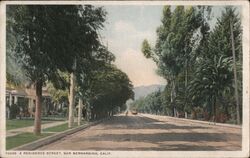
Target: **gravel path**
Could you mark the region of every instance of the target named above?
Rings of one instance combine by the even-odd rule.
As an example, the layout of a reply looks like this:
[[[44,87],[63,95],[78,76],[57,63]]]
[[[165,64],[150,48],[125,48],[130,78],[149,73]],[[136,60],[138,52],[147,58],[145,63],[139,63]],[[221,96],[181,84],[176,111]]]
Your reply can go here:
[[[121,115],[115,116],[97,125],[68,136],[49,145],[43,147],[37,150],[128,150],[126,151],[141,150],[143,151],[150,150],[162,151],[167,150],[199,151],[220,150],[226,151],[235,150],[241,150],[241,128],[217,126],[189,121],[174,119],[170,117],[162,117],[151,115],[131,115],[127,116]]]

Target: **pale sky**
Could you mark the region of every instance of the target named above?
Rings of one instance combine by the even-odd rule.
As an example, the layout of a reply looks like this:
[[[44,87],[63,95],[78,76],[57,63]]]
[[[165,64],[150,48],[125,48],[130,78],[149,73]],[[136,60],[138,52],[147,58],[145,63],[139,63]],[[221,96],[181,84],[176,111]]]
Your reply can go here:
[[[105,29],[103,32],[103,41],[105,44],[108,43],[108,47],[111,52],[115,54],[116,58],[115,65],[128,75],[134,86],[148,85],[155,84],[166,84],[165,80],[159,76],[155,72],[157,68],[155,63],[150,59],[145,58],[140,50],[142,41],[146,38],[151,42],[154,43],[156,38],[156,29],[160,24],[160,19],[162,12],[162,6],[105,6],[106,11],[108,12],[106,26],[105,24]]]
[[[157,27],[161,25],[162,10],[163,6],[113,6],[104,6],[105,9],[108,13],[107,17],[107,21],[105,24],[105,29],[101,33],[103,37],[102,41],[106,45],[108,42],[108,48],[116,57],[115,65],[128,75],[134,86],[134,87],[143,85],[162,84],[166,84],[166,82],[163,78],[156,74],[157,65],[150,59],[146,59],[143,55],[141,51],[141,44],[144,39],[148,39],[152,46],[154,46],[156,39],[156,31]],[[210,24],[214,25],[216,17],[218,17],[221,13],[221,7],[216,7],[213,11],[214,18]]]

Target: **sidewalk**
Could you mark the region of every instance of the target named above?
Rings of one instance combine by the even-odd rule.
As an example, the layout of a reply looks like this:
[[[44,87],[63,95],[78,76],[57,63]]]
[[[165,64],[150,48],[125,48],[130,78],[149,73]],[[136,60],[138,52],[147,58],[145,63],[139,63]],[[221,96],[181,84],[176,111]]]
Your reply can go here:
[[[22,133],[29,132],[33,132],[34,126],[30,126],[28,127],[20,128],[9,130],[6,131],[6,137],[9,137],[17,135]],[[43,124],[41,126],[42,130],[48,128],[56,126],[67,123],[69,121],[57,121],[55,122]]]

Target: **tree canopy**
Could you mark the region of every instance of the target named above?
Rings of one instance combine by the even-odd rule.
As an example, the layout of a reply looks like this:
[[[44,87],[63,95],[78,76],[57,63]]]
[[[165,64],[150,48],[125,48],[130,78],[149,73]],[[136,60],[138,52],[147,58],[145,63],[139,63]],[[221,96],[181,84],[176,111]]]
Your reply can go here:
[[[123,107],[128,99],[133,99],[134,95],[133,88],[133,86],[127,75],[116,67],[115,65],[107,64],[105,66],[98,69],[94,71],[92,71],[91,76],[86,78],[85,82],[89,86],[85,88],[88,88],[81,91],[83,92],[88,92],[87,94],[85,93],[85,97],[91,107],[93,111],[92,115],[97,114],[98,116],[96,117],[101,117],[106,116],[107,113],[110,112],[117,110],[118,107]]]
[[[147,40],[142,41],[142,51],[146,58],[152,58],[156,63],[158,67],[158,73],[166,79],[168,83],[169,93],[164,92],[170,97],[164,97],[169,100],[164,102],[169,104],[172,110],[172,116],[176,116],[176,112],[189,112],[193,111],[198,107],[202,108],[204,112],[209,112],[209,119],[218,120],[219,114],[224,115],[228,118],[235,118],[235,112],[239,117],[239,107],[235,108],[235,101],[237,99],[232,92],[238,82],[239,87],[236,91],[242,92],[242,32],[240,18],[235,8],[231,7],[225,7],[217,21],[214,28],[211,31],[209,23],[212,7],[199,6],[193,7],[176,6],[174,10],[169,6],[165,6],[163,9],[161,24],[156,31],[157,35],[157,40],[154,48],[151,47]],[[236,61],[233,60],[232,46],[235,46],[235,51]],[[236,84],[232,82],[238,77]],[[233,69],[236,71],[236,75],[234,75]],[[233,31],[229,30],[231,25]],[[235,99],[229,99],[230,97]],[[165,106],[167,109],[169,106]],[[234,42],[232,41],[233,36]]]
[[[105,20],[106,13],[102,7],[94,7],[90,5],[9,5],[7,7],[7,26],[8,30],[7,35],[7,44],[13,40],[9,38],[15,36],[16,45],[12,45],[12,49],[17,60],[24,71],[26,77],[35,85],[37,97],[36,102],[35,133],[39,135],[40,131],[42,86],[44,86],[47,81],[51,81],[55,87],[59,87],[66,86],[65,81],[60,75],[59,72],[77,72],[77,74],[83,74],[89,71],[89,70],[94,64],[104,62],[107,60],[114,60],[114,56],[110,52],[105,50],[105,47],[101,44],[98,33],[98,30],[103,28],[103,23]]]

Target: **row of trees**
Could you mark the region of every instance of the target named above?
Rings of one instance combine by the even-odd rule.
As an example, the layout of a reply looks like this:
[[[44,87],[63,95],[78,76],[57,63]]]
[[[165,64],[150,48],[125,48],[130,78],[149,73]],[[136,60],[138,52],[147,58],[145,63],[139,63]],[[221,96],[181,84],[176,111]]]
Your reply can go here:
[[[203,6],[190,7],[178,6],[174,9],[169,6],[165,6],[163,10],[162,24],[157,30],[157,42],[153,49],[146,39],[142,44],[142,51],[146,58],[150,58],[154,60],[158,67],[158,73],[167,80],[167,84],[166,88],[170,92],[163,92],[167,97],[167,101],[171,109],[172,116],[177,116],[177,113],[184,112],[189,113],[198,107],[202,108],[204,112],[208,113],[208,119],[216,121],[218,116],[217,110],[228,118],[234,118],[239,125],[240,122],[242,105],[241,100],[242,87],[242,36],[241,21],[235,7],[225,7],[220,18],[218,18],[214,28],[210,29],[211,12],[212,8]]]
[[[134,108],[138,110],[140,112],[145,113],[149,113],[159,115],[157,114],[166,115],[170,115],[166,112],[168,112],[167,107],[168,104],[165,103],[164,93],[163,93],[159,90],[150,94],[145,97],[142,97],[136,100],[130,104],[130,106],[132,109]]]
[[[103,117],[112,112],[116,107],[120,107],[125,103],[127,99],[133,97],[132,85],[126,74],[115,67],[112,63],[115,59],[114,55],[103,45],[97,32],[103,28],[106,16],[105,10],[101,7],[94,7],[90,5],[65,5],[35,5],[9,5],[7,8],[7,53],[12,51],[15,60],[22,69],[22,72],[29,81],[30,85],[34,85],[36,92],[35,126],[34,131],[35,134],[40,134],[41,130],[41,110],[42,88],[48,84],[55,90],[53,94],[57,96],[55,100],[60,101],[61,97],[65,97],[65,91],[68,91],[69,113],[69,127],[72,127],[74,118],[75,97],[79,98],[79,111],[84,103],[96,118]],[[12,75],[8,75],[11,81],[13,80]],[[8,74],[12,73],[7,71]],[[114,95],[120,95],[120,97]]]

